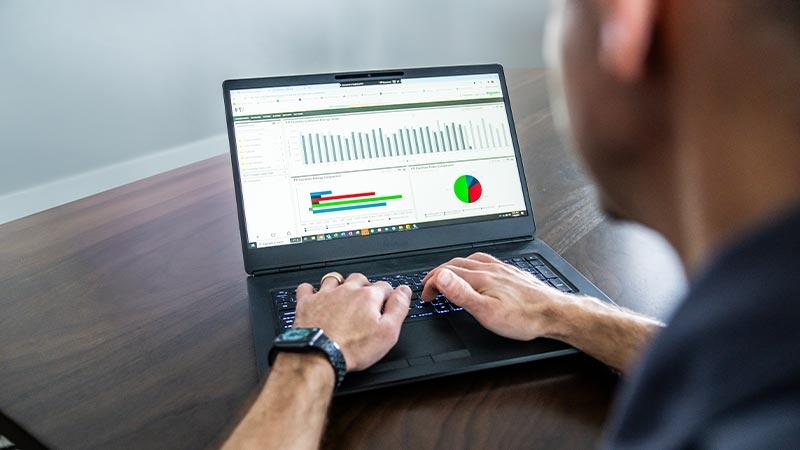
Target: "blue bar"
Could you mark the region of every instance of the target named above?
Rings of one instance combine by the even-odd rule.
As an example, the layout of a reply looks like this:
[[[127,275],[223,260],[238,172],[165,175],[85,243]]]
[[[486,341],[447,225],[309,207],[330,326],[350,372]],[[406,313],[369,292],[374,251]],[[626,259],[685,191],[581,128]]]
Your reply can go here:
[[[324,195],[331,195],[332,193],[332,191],[322,191],[318,192],[314,192],[310,193],[310,197],[313,198],[318,198]]]
[[[387,206],[386,202],[379,203],[365,204],[358,205],[339,207],[334,208],[318,209],[313,209],[312,212],[314,214],[331,212],[351,210],[369,208]]]

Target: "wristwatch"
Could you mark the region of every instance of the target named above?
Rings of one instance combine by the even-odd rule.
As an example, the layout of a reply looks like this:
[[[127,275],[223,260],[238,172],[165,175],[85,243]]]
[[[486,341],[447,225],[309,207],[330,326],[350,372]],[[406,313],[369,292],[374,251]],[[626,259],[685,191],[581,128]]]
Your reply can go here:
[[[300,353],[311,352],[320,352],[324,353],[333,367],[336,380],[335,390],[340,386],[346,374],[346,362],[339,346],[332,340],[325,335],[322,329],[318,328],[292,328],[277,336],[273,342],[269,355],[269,363],[271,367],[279,351]]]

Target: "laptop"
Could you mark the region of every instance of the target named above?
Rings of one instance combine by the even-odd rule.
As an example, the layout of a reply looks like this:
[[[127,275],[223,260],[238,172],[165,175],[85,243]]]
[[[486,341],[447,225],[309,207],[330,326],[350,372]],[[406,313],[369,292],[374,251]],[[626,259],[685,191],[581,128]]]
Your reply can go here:
[[[268,372],[268,352],[275,337],[294,322],[295,287],[302,282],[318,283],[322,275],[333,270],[343,274],[364,273],[370,280],[409,285],[415,293],[397,345],[379,362],[365,371],[349,374],[337,393],[343,394],[575,353],[575,348],[546,338],[523,342],[500,337],[484,329],[469,313],[440,295],[431,304],[420,301],[421,280],[429,270],[450,259],[480,251],[492,254],[562,291],[611,300],[537,237],[503,70],[499,64],[229,80],[222,83],[232,165],[258,372],[263,379]]]

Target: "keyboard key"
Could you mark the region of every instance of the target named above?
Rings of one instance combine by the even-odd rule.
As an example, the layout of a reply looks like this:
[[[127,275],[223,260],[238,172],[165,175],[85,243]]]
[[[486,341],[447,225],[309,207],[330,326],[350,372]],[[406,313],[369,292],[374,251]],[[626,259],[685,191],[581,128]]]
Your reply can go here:
[[[525,257],[525,260],[535,266],[543,266],[545,265],[543,261],[539,258],[534,256],[528,256],[530,257]]]
[[[416,311],[412,313],[410,310],[408,314],[407,319],[412,319],[430,316],[434,316],[435,312],[431,310],[425,310],[421,312]]]
[[[549,284],[556,288],[557,289],[563,292],[573,292],[572,288],[563,281],[559,279],[551,279],[553,280],[548,280]]]
[[[280,301],[276,303],[276,307],[279,311],[292,310],[296,308],[296,304],[295,302],[285,301]]]
[[[545,278],[549,279],[554,278],[558,278],[558,276],[551,270],[546,266],[539,266],[541,267],[537,267],[537,269]]]
[[[446,313],[451,311],[452,310],[450,306],[449,302],[447,303],[441,303],[433,304],[433,307],[437,313]]]
[[[424,308],[429,304],[425,302],[420,298],[418,298],[411,301],[409,307],[411,309],[415,309]]]

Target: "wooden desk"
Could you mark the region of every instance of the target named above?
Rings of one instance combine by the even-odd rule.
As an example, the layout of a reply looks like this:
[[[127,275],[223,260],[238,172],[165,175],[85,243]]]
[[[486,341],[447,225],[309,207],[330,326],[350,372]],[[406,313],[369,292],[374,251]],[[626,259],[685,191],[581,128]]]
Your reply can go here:
[[[48,446],[66,449],[194,449],[218,445],[249,402],[257,383],[230,165],[226,154],[0,226],[0,409]],[[555,448],[574,449],[591,447],[601,435],[617,380],[604,367],[582,355],[349,396],[335,401],[323,446],[330,448]],[[608,223],[595,206],[592,185],[556,136],[549,112],[543,71],[535,70],[509,71],[512,100],[530,191],[541,236],[621,305],[666,319],[685,283],[674,256],[660,239],[636,227]]]

